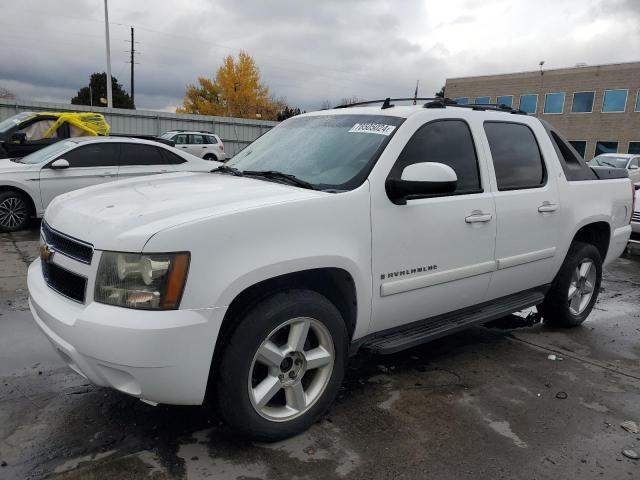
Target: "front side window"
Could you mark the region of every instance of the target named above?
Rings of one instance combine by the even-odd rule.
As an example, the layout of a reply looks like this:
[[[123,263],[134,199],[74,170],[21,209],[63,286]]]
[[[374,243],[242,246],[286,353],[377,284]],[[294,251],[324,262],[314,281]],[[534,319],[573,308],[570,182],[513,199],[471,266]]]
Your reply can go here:
[[[620,113],[625,111],[626,107],[626,103],[628,92],[628,90],[624,89],[619,89],[615,90],[605,90],[603,98],[602,112],[607,113],[612,113],[616,112]]]
[[[357,187],[366,179],[377,158],[404,120],[400,117],[381,115],[338,114],[340,115],[318,115],[303,117],[293,117],[281,123],[257,139],[229,161],[228,165],[241,170],[265,171],[272,170],[295,176],[321,189],[349,190]]]
[[[123,166],[157,165],[162,165],[166,164],[164,158],[160,153],[159,149],[154,146],[142,144],[121,144],[121,155],[120,164]]]
[[[460,105],[468,105],[469,103],[469,98],[467,97],[459,97],[454,99],[455,102]]]
[[[408,166],[416,163],[425,162],[442,163],[449,166],[455,171],[458,178],[457,188],[453,194],[460,194],[477,193],[482,191],[475,147],[470,129],[463,120],[441,120],[428,123],[420,127],[405,146],[389,174],[390,178],[400,178],[404,169]]]
[[[573,141],[569,141],[569,142],[572,146],[581,156],[584,159],[586,152],[587,141],[579,141],[575,140]]]
[[[66,152],[59,157],[68,161],[70,168],[93,167],[118,166],[118,159],[119,145],[115,143],[97,143],[95,144],[83,145],[73,150]]]
[[[186,134],[180,134],[174,137],[174,141],[176,145],[188,144],[189,143],[188,138],[189,136]]]
[[[527,94],[520,96],[520,100],[519,109],[529,114],[535,114],[537,110],[537,106],[538,94]]]
[[[631,142],[629,143],[628,152],[630,154],[640,154],[640,141],[636,142]]]
[[[487,104],[491,103],[491,97],[489,96],[480,96],[475,99],[475,103],[478,104]]]
[[[595,92],[577,92],[573,94],[573,99],[571,113],[591,113],[593,109],[594,98]]]
[[[618,147],[618,142],[601,141],[596,142],[595,155],[596,156],[607,153],[617,153]]]
[[[499,105],[505,105],[509,107],[512,107],[513,101],[513,96],[511,95],[504,95],[502,96],[497,96],[497,102],[495,102]]]
[[[565,93],[549,93],[545,95],[544,114],[559,114],[563,113],[564,109]]]
[[[489,143],[494,166],[497,183],[499,191],[540,187],[544,184],[546,175],[543,161],[538,144],[534,135],[530,128],[523,124],[500,122],[486,122],[484,127]]]

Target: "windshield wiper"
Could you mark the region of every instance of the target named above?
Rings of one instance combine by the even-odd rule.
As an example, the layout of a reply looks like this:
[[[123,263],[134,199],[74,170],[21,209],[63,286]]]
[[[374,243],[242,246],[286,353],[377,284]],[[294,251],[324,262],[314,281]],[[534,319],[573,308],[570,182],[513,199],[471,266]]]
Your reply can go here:
[[[220,173],[227,173],[231,174],[235,176],[243,176],[243,172],[233,167],[225,165],[222,165],[218,167],[211,170],[210,172],[213,173],[219,172]]]
[[[256,171],[246,170],[242,172],[244,175],[262,177],[266,178],[279,180],[283,180],[293,185],[312,190],[316,190],[316,187],[310,183],[298,178],[294,175],[281,172],[273,170],[263,171]]]

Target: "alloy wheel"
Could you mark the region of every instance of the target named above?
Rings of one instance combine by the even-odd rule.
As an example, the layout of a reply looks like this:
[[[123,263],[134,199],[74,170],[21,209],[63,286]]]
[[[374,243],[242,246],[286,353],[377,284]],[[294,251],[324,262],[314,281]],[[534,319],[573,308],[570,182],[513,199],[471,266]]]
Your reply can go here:
[[[28,215],[28,208],[23,199],[16,197],[7,197],[0,204],[0,226],[6,229],[14,229],[24,223]]]
[[[594,262],[590,259],[584,259],[578,265],[574,271],[571,278],[568,294],[569,310],[574,315],[579,315],[585,311],[593,296],[595,288],[597,271]]]
[[[333,340],[330,333],[323,323],[313,318],[302,317],[288,320],[273,330],[262,343],[255,354],[249,371],[248,386],[251,403],[258,414],[269,420],[278,422],[289,421],[307,412],[322,395],[330,380],[334,365],[335,351]]]

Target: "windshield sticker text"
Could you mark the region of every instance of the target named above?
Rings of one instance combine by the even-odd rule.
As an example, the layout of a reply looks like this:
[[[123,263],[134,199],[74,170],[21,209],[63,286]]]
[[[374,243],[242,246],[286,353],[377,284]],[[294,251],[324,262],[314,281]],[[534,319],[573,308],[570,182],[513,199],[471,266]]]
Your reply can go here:
[[[383,135],[388,136],[394,131],[396,127],[392,125],[381,124],[377,123],[356,123],[349,131],[349,133],[370,133]]]

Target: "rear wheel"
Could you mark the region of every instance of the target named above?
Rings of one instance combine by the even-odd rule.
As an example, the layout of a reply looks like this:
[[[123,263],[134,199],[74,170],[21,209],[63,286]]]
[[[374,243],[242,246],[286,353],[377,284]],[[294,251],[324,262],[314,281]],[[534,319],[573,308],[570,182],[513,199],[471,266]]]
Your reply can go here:
[[[28,225],[31,212],[30,205],[26,197],[21,193],[13,191],[0,192],[0,232],[6,233],[23,229]]]
[[[596,303],[602,277],[602,258],[597,248],[593,245],[581,242],[574,242],[571,246],[566,258],[549,291],[543,304],[538,307],[543,317],[545,324],[562,327],[572,327],[580,325],[588,316]]]
[[[221,414],[231,427],[248,437],[258,440],[272,441],[292,436],[305,430],[320,418],[333,401],[343,378],[348,345],[348,336],[343,319],[334,305],[322,295],[309,290],[290,290],[278,293],[256,305],[240,318],[234,320],[238,325],[226,342],[217,371],[216,382],[217,395]]]

